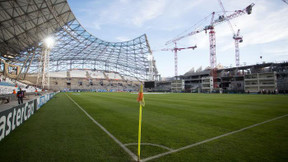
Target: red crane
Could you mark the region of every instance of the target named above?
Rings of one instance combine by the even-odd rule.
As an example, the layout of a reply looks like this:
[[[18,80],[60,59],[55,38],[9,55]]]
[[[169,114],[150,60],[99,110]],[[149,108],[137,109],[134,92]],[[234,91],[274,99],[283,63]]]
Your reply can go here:
[[[189,36],[190,36],[194,35],[203,31],[205,31],[206,34],[209,29],[209,33],[210,51],[210,61],[211,73],[213,77],[213,87],[216,88],[217,88],[216,82],[217,76],[217,69],[215,69],[216,67],[216,43],[214,27],[215,26],[222,23],[223,22],[230,20],[245,14],[251,14],[253,6],[256,5],[253,3],[241,10],[237,10],[233,13],[232,14],[227,16],[223,15],[219,16],[219,18],[215,20],[214,19],[215,12],[212,13],[211,20],[210,24],[199,30],[193,31],[187,34],[176,38],[167,42],[166,43],[165,45],[172,43],[175,43],[180,40]]]
[[[235,63],[236,67],[240,66],[240,56],[239,43],[242,43],[243,42],[243,38],[244,37],[240,36],[240,30],[239,28],[236,34],[230,21],[231,20],[227,20],[228,26],[229,24],[230,30],[231,30],[233,34],[233,38],[235,41]],[[221,8],[224,13],[224,16],[226,16],[226,11],[223,4],[221,0],[218,0],[219,3]]]
[[[175,41],[175,47],[173,48],[166,48],[158,50],[152,50],[152,52],[155,51],[173,51],[174,53],[175,70],[175,77],[179,76],[178,75],[178,59],[177,52],[185,49],[193,49],[193,50],[198,47],[196,45],[194,46],[181,48],[177,48],[177,44]]]

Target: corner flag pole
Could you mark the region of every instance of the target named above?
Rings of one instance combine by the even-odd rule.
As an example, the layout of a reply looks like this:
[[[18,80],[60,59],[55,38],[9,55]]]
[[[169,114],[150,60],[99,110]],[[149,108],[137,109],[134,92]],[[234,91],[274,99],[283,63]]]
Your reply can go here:
[[[141,145],[141,132],[142,118],[142,106],[140,103],[139,116],[139,127],[138,131],[139,129],[138,134],[138,161],[140,161],[140,157]]]
[[[138,161],[140,161],[141,144],[141,134],[142,118],[142,107],[146,106],[145,105],[145,102],[143,92],[143,84],[141,84],[138,95],[137,101],[138,101],[140,105],[139,112],[139,121],[138,136],[138,155],[137,153],[138,157]]]

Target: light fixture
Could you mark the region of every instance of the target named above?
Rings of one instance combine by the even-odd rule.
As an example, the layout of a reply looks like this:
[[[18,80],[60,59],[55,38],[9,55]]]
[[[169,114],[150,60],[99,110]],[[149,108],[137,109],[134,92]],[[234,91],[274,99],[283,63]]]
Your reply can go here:
[[[45,47],[49,49],[53,47],[55,42],[54,38],[50,36],[48,36],[48,37],[44,39],[44,45],[47,46]]]
[[[14,56],[10,55],[3,55],[3,57],[8,58],[14,58]]]

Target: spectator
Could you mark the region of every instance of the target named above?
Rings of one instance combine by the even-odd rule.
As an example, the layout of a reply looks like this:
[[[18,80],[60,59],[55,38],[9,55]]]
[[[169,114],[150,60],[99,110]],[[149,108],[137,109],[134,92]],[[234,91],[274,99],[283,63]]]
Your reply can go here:
[[[24,91],[23,92],[21,88],[20,87],[18,93],[17,91],[18,104],[19,104],[23,103]]]

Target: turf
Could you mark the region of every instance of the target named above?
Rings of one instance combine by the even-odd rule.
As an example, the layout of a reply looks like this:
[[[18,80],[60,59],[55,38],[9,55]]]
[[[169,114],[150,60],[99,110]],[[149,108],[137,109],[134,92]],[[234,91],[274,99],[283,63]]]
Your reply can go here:
[[[146,105],[143,110],[142,143],[148,143],[159,144],[174,149],[182,147],[233,131],[283,115],[288,114],[288,96],[282,95],[248,95],[226,94],[146,94],[145,97]],[[125,152],[109,137],[88,118],[64,93],[60,93],[43,107],[21,126],[0,142],[0,159],[15,161],[131,161],[131,157]],[[153,160],[154,161],[288,161],[288,154],[288,116],[232,135]],[[139,104],[136,101],[137,94],[123,93],[66,93],[72,98],[111,133],[124,144],[137,142]],[[141,155],[142,159],[167,151],[165,149],[153,146],[142,146]],[[127,146],[136,154],[137,150],[136,146]]]
[[[0,143],[0,161],[80,161],[127,161],[130,157],[113,141],[101,130],[85,116],[80,109],[79,109],[63,94],[59,94],[51,100],[19,127],[3,140]]]

